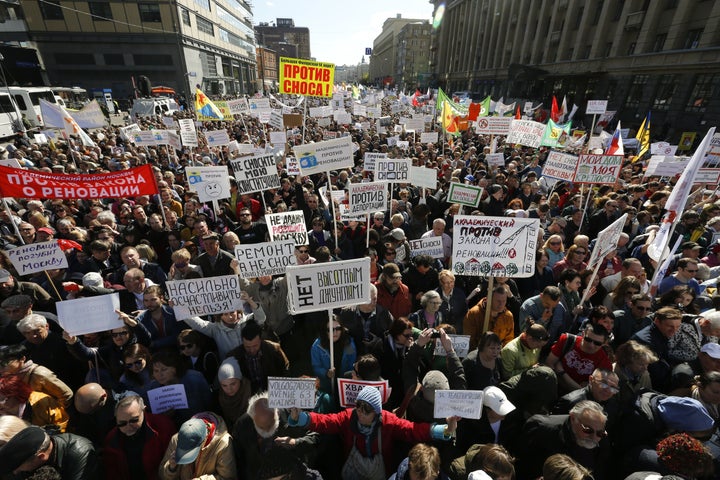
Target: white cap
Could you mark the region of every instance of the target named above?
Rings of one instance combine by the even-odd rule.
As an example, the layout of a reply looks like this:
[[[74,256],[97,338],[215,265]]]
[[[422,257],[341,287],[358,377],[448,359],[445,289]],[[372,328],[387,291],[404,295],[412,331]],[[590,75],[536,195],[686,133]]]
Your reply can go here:
[[[483,392],[483,406],[486,406],[496,413],[496,414],[504,416],[515,410],[516,408],[507,398],[503,391],[497,387],[491,386],[485,388]]]
[[[700,351],[707,354],[714,359],[720,359],[720,345],[714,342],[710,342],[702,346]]]

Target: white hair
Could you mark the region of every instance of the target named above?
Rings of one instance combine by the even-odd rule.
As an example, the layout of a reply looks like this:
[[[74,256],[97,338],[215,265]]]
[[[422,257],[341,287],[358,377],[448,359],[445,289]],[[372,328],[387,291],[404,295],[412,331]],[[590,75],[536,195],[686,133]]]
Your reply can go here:
[[[18,322],[16,326],[21,333],[27,331],[46,327],[48,324],[47,320],[44,316],[37,314],[29,314]]]

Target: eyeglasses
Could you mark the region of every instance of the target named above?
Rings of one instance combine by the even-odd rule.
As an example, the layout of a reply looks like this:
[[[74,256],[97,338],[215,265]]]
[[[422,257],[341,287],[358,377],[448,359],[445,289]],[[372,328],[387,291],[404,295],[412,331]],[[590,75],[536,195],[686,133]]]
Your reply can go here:
[[[599,381],[598,383],[601,389],[606,390],[608,390],[614,394],[616,394],[619,392],[619,388],[618,388],[607,383],[603,381]]]
[[[190,349],[194,347],[194,344],[180,344],[179,347],[180,350],[186,350]]]
[[[583,251],[577,250],[573,253],[581,255],[585,255],[586,253],[586,251]]]
[[[129,335],[129,332],[125,331],[121,332],[115,332],[111,333],[111,337],[114,338],[122,337],[125,336]]]
[[[339,326],[340,327],[333,327],[333,331],[336,332],[338,332],[343,331],[343,327]]]
[[[139,416],[137,417],[133,417],[126,421],[119,421],[115,424],[120,428],[125,427],[129,424],[136,424],[140,423],[140,418]]]
[[[634,308],[635,308],[641,311],[648,311],[652,309],[653,308],[649,307],[635,305]]]
[[[126,368],[130,368],[134,367],[138,368],[142,368],[144,360],[136,360],[136,361],[129,363],[127,363],[125,364]]]
[[[365,414],[368,415],[375,412],[372,406],[368,403],[363,401],[358,401],[355,406],[360,412]]]
[[[599,438],[603,438],[607,437],[607,431],[603,429],[604,430],[596,430],[581,423],[580,422],[580,426],[583,433],[589,435],[595,435]]]
[[[299,248],[298,253],[308,253],[308,250],[306,249],[300,249]]]
[[[242,213],[238,216],[244,217],[245,216],[251,216],[251,214],[249,213]]]
[[[560,242],[549,242],[549,245],[559,245],[562,243]]]
[[[601,341],[595,340],[588,337],[583,337],[584,340],[597,346],[603,346],[605,343],[604,339],[603,341]]]

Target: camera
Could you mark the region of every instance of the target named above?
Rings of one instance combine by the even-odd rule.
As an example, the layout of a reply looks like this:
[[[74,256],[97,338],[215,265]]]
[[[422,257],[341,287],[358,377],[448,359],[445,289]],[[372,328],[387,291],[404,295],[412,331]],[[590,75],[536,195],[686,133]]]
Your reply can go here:
[[[441,334],[439,330],[433,329],[431,334],[431,338],[440,338]]]

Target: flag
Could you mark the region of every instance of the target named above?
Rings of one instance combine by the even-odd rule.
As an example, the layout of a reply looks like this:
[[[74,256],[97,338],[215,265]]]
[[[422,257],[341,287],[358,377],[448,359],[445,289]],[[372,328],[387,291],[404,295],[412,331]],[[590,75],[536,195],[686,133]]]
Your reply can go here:
[[[40,99],[41,114],[46,126],[63,130],[67,135],[76,135],[80,137],[81,141],[84,146],[97,146],[85,131],[82,130],[75,120],[62,106],[48,102],[44,99]]]
[[[645,153],[649,151],[650,145],[650,134],[651,122],[650,111],[647,115],[637,132],[636,138],[640,143],[640,148],[637,155],[636,159],[641,158]]]
[[[441,124],[444,131],[453,135],[460,135],[459,122],[459,117],[467,115],[467,109],[455,102],[451,101],[441,89],[438,89],[438,96],[436,106],[437,110],[441,112]]]
[[[573,104],[573,106],[568,116],[568,121],[572,120],[579,107],[575,104]]]
[[[624,155],[624,151],[622,139],[620,131],[621,129],[621,122],[619,121],[615,131],[611,139],[605,152],[605,155]]]
[[[542,139],[540,145],[545,146],[556,147],[558,140],[564,132],[565,135],[569,134],[571,126],[571,121],[564,125],[559,125],[555,123],[552,119],[549,119]]]
[[[551,109],[550,117],[553,122],[559,122],[560,112],[556,98],[553,94],[552,98]]]
[[[359,100],[360,98],[360,92],[359,88],[355,85],[352,85],[351,90],[352,88],[352,98],[356,100]]]
[[[559,123],[564,123],[566,117],[568,113],[566,96],[564,96],[563,99],[562,103],[560,107]]]
[[[224,116],[217,106],[198,88],[196,88],[196,98],[195,103],[196,115],[201,116],[215,118],[219,120],[223,120]]]
[[[518,105],[517,105],[515,115],[515,119],[519,119],[518,120],[522,119],[522,115],[520,110],[520,106]]]

